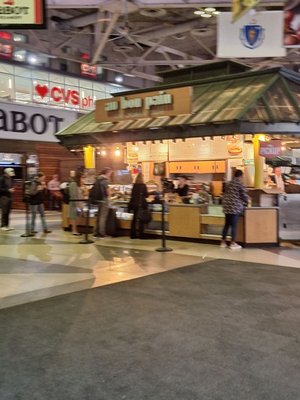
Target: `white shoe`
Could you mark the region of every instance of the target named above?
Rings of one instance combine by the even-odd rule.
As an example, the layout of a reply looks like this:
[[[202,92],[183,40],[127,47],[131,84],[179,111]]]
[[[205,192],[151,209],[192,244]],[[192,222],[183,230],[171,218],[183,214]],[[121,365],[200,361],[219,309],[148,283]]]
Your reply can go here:
[[[227,248],[227,243],[225,241],[221,241],[220,246],[220,248]]]
[[[8,226],[4,227],[1,227],[1,230],[4,231],[10,231],[15,229],[11,227],[6,227]]]
[[[241,249],[243,247],[241,246],[240,245],[236,243],[231,243],[233,244],[230,244],[229,248],[233,250]]]

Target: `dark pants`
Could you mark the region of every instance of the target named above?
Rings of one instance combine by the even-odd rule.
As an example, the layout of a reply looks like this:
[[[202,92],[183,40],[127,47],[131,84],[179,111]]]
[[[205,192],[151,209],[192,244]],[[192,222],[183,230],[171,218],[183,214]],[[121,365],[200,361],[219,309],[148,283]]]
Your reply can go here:
[[[236,237],[239,214],[225,214],[225,224],[223,230],[222,236],[222,240],[226,240],[227,235],[230,227],[231,229],[231,238],[234,243],[236,238]]]
[[[139,219],[138,216],[138,208],[135,208],[133,211],[133,218],[131,222],[131,227],[130,234],[131,238],[143,238],[144,234],[144,222]]]
[[[5,196],[1,196],[0,201],[0,206],[2,210],[1,221],[1,227],[8,227],[9,225],[9,217],[12,206],[12,198]]]

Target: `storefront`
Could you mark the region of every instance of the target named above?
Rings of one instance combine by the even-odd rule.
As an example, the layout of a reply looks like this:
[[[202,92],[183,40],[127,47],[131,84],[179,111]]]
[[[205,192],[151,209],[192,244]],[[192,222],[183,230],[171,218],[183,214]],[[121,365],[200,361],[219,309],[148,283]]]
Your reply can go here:
[[[47,180],[50,180],[53,174],[58,174],[63,181],[68,176],[69,170],[84,165],[83,158],[80,154],[71,153],[63,147],[55,136],[57,132],[73,123],[78,117],[94,108],[96,99],[110,98],[112,94],[125,89],[121,86],[100,82],[95,79],[86,79],[59,73],[54,73],[38,67],[26,67],[8,63],[0,62],[0,81],[1,85],[0,96],[0,173],[5,166],[9,165],[15,168],[16,174],[16,193],[14,197],[14,208],[24,208],[21,191],[22,179],[26,179],[26,159],[35,160],[37,167],[45,173]]]
[[[280,144],[277,158],[289,151],[292,158],[297,160],[300,137],[300,78],[298,74],[282,69],[276,68],[257,72],[244,72],[232,75],[161,87],[155,90],[127,92],[108,100],[101,100],[96,103],[96,110],[79,119],[76,123],[59,132],[57,136],[66,147],[79,152],[85,147],[92,146],[101,166],[108,162],[108,151],[113,155],[117,150],[122,154],[127,168],[133,171],[141,168],[147,182],[160,185],[161,177],[174,180],[183,174],[189,177],[191,192],[207,191],[208,196],[197,205],[192,194],[186,205],[168,197],[168,235],[175,237],[187,237],[203,239],[217,239],[224,219],[219,201],[224,181],[230,179],[233,168],[243,168],[246,182],[253,201],[241,220],[240,240],[247,244],[277,243],[285,223],[282,219],[279,208],[284,190],[269,184],[268,177],[270,168],[261,143]],[[300,232],[300,220],[293,229],[294,240]],[[268,155],[273,151],[270,146]],[[191,222],[183,224],[182,220]]]

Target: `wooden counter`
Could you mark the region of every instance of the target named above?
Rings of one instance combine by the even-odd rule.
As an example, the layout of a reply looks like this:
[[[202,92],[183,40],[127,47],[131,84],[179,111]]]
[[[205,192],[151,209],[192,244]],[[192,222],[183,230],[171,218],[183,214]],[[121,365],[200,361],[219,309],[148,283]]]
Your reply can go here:
[[[207,209],[204,205],[174,204],[168,204],[169,211],[164,215],[168,228],[165,235],[176,238],[187,238],[205,240],[220,241],[222,228],[224,224],[225,217],[222,211],[222,206],[219,206],[219,213],[209,214]],[[249,207],[245,209],[244,215],[240,217],[237,232],[237,241],[245,245],[263,245],[270,244],[277,245],[279,241],[278,234],[278,207]],[[62,226],[64,230],[69,229],[68,212],[68,205],[64,204],[62,212]],[[119,219],[119,225],[120,229],[129,230],[131,221],[127,219]],[[161,221],[161,212],[152,212],[152,221],[157,222]],[[85,226],[85,217],[78,217],[78,225]],[[95,226],[95,217],[91,216],[89,224],[91,228]],[[159,234],[160,231],[147,229],[149,233]],[[215,233],[209,233],[209,227],[213,228],[217,228]]]

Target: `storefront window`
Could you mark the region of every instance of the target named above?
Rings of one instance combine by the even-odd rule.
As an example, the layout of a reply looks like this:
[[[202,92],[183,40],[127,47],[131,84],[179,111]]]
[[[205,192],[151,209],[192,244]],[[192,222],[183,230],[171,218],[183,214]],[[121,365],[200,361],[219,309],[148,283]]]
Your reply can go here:
[[[62,75],[54,74],[50,73],[49,76],[50,83],[51,82],[55,82],[57,83],[64,84],[64,76]]]
[[[31,83],[31,79],[24,77],[15,76],[15,100],[18,102],[27,102],[31,101],[32,97]]]
[[[32,69],[19,66],[14,66],[0,62],[0,99],[20,102],[45,104],[51,107],[60,107],[85,111],[92,110],[95,106],[95,100],[107,98],[111,97],[110,93],[118,92],[126,89],[120,85],[116,86],[103,83],[86,80],[38,70],[37,68]],[[27,56],[28,52],[21,49],[16,49],[14,53],[15,59],[20,61]]]
[[[15,67],[14,68],[14,72],[15,76],[23,77],[27,77],[31,78],[31,70],[29,69],[17,66]]]
[[[3,100],[8,100],[12,99],[13,89],[13,76],[11,75],[0,73],[0,99]]]

